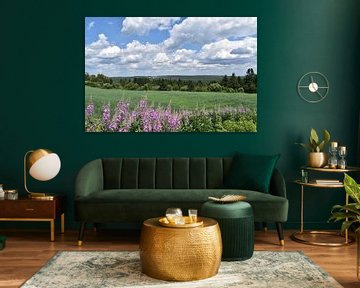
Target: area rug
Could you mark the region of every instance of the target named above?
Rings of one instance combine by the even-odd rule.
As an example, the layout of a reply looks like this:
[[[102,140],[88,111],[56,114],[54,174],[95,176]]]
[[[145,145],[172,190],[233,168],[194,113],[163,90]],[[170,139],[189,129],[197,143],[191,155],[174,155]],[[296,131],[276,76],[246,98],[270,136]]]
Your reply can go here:
[[[309,288],[335,288],[342,287],[339,283],[301,252],[282,252],[256,251],[251,259],[244,261],[222,262],[217,276],[203,280],[186,282],[168,282],[150,278],[141,272],[139,251],[63,251],[58,253],[39,271],[23,284],[22,288],[59,288],[63,287],[80,288],[98,287],[105,288],[111,287],[168,288],[179,287],[183,288],[244,287],[260,288],[264,287]]]

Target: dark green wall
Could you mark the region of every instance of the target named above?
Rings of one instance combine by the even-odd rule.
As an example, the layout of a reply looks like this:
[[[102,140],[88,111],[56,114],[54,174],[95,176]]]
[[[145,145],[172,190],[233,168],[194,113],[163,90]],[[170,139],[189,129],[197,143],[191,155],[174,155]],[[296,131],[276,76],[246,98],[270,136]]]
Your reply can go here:
[[[293,142],[306,141],[311,127],[321,130],[326,127],[335,139],[348,147],[350,164],[355,166],[359,109],[360,74],[359,70],[360,32],[360,2],[355,0],[291,0],[169,1],[121,1],[111,0],[95,1],[24,1],[1,1],[0,10],[1,43],[0,142],[0,183],[4,183],[5,188],[23,188],[23,155],[27,150],[43,147],[57,151],[62,161],[62,170],[56,178],[46,183],[30,181],[29,185],[33,190],[67,194],[69,206],[67,220],[68,227],[77,227],[72,216],[72,200],[74,180],[77,172],[84,163],[97,157],[130,156],[217,156],[230,155],[235,150],[253,153],[282,153],[278,165],[286,177],[290,202],[289,221],[286,227],[298,227],[299,188],[290,182],[299,174],[299,167],[305,163],[306,153]],[[258,16],[258,133],[136,134],[90,134],[84,132],[84,89],[83,85],[84,63],[84,16]],[[311,190],[306,194],[307,222],[315,227],[325,227],[331,205],[344,202],[344,193],[340,190]],[[301,75],[310,71],[319,71],[327,75],[331,86],[329,94],[325,100],[318,104],[309,104],[300,99],[296,92],[296,85]]]

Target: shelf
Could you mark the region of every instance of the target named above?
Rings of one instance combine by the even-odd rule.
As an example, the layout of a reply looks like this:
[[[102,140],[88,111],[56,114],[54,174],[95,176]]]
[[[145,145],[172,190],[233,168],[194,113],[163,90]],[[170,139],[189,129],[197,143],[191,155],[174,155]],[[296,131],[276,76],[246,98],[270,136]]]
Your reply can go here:
[[[305,166],[302,166],[301,169],[311,170],[314,171],[325,172],[336,173],[353,172],[360,171],[360,167],[348,167],[345,169],[340,169],[322,168],[317,168]]]
[[[344,186],[342,182],[333,184],[320,184],[313,182],[305,183],[300,180],[295,180],[294,183],[296,183],[296,184],[310,187],[327,188],[343,188]]]
[[[305,183],[298,179],[294,180],[293,183],[301,186],[300,193],[300,227],[299,231],[292,234],[291,239],[300,243],[311,245],[324,246],[334,246],[332,247],[347,245],[353,243],[354,239],[348,235],[348,229],[345,229],[345,235],[343,236],[337,232],[331,231],[304,231],[304,191],[309,189],[304,189],[304,187],[322,188],[333,189],[340,188],[344,188],[344,183],[339,181],[340,182],[326,183],[316,183],[316,180],[321,180],[325,181],[329,178],[327,175],[325,179],[316,179],[312,178],[311,182]],[[323,173],[329,172],[336,173],[340,173],[360,171],[360,168],[356,167],[347,167],[347,169],[314,168],[306,166],[302,166],[301,169]],[[348,205],[349,197],[345,192],[346,205]],[[327,180],[331,182],[331,179]],[[311,174],[310,172],[307,174]]]

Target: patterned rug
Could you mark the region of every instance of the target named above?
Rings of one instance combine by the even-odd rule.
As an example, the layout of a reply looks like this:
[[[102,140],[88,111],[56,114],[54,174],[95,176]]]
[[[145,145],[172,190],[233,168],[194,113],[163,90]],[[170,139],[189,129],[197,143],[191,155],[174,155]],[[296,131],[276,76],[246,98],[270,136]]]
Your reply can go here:
[[[153,279],[141,273],[139,252],[117,251],[63,251],[57,253],[43,268],[20,287],[27,288],[59,288],[63,287],[80,288],[98,287],[105,288],[111,287],[168,288],[184,287],[188,288],[239,287],[253,287],[260,288],[264,287],[309,288],[337,288],[342,286],[301,252],[279,252],[261,251],[255,252],[251,259],[244,261],[222,262],[217,276],[203,280],[186,282],[170,282]]]

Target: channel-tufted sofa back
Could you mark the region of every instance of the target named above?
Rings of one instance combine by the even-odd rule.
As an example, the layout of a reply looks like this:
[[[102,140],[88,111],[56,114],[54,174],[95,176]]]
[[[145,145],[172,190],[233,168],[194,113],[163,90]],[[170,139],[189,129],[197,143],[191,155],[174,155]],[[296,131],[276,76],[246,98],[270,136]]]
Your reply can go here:
[[[222,158],[217,158],[106,158],[102,159],[104,185],[104,189],[214,189],[222,187],[223,180],[229,170],[231,164],[232,158]]]

